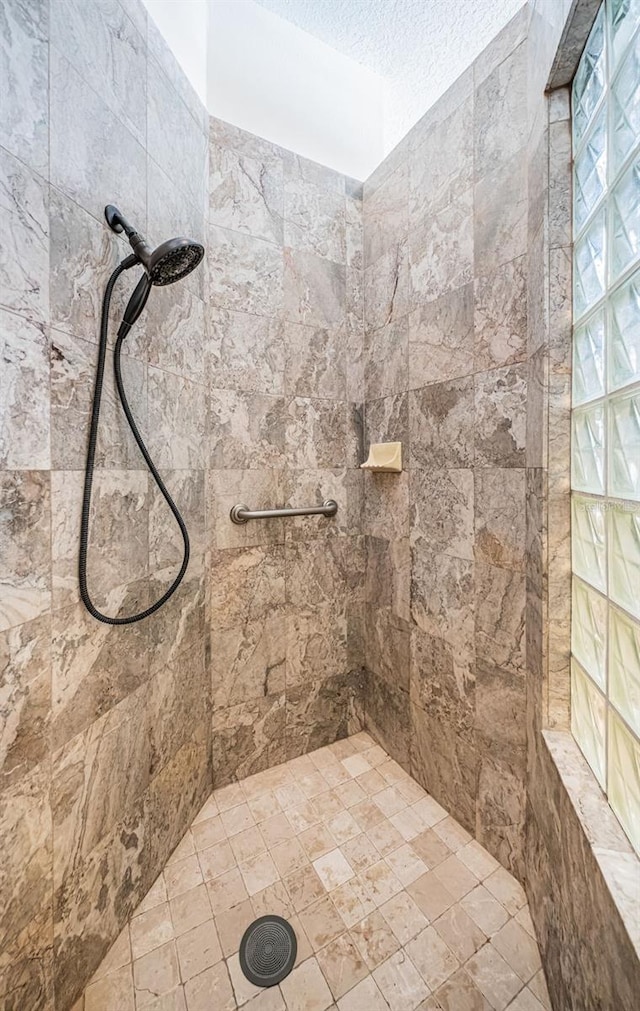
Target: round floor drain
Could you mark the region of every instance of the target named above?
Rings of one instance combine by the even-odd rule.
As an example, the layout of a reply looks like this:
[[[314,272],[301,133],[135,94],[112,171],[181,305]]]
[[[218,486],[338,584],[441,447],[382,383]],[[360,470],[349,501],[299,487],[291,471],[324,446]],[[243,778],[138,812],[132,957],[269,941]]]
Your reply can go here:
[[[247,979],[256,986],[269,987],[279,984],[291,971],[295,962],[297,951],[297,940],[294,930],[287,921],[277,915],[268,915],[255,920],[245,931],[240,946],[239,955],[241,968]]]

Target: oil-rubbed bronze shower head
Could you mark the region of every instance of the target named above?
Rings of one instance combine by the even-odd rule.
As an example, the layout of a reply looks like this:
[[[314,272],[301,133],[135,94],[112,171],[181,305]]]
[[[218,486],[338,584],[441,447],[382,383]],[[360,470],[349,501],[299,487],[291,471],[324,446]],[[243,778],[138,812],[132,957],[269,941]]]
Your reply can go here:
[[[143,236],[135,230],[114,205],[106,205],[105,210],[105,217],[111,229],[119,234],[124,231],[128,238],[133,251],[130,263],[125,262],[128,267],[133,266],[138,262],[144,267],[145,273],[137,284],[127,306],[117,336],[124,338],[140,315],[146,303],[152,286],[165,286],[182,279],[198,266],[204,255],[204,247],[194,240],[178,237],[166,241],[154,250],[150,248]]]
[[[198,266],[204,255],[204,247],[194,240],[182,237],[178,237],[167,240],[154,250],[150,248],[143,236],[134,229],[114,205],[108,205],[105,209],[105,217],[112,230],[117,233],[125,232],[135,255],[145,270],[152,285],[164,286],[182,279]]]

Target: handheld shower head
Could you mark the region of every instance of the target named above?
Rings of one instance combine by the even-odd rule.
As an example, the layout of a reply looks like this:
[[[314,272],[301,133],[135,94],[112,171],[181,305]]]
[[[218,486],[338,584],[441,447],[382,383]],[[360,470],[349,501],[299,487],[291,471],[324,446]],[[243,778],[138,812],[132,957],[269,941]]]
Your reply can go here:
[[[194,240],[181,237],[169,239],[156,248],[152,250],[142,235],[134,229],[114,205],[108,205],[105,209],[105,217],[111,229],[117,233],[125,232],[135,255],[144,268],[151,284],[157,286],[164,286],[182,279],[198,266],[204,255],[204,247]]]
[[[190,239],[178,237],[168,240],[155,249],[150,256],[148,262],[144,264],[152,284],[158,286],[164,286],[180,280],[197,267],[204,255],[204,249],[202,245]]]

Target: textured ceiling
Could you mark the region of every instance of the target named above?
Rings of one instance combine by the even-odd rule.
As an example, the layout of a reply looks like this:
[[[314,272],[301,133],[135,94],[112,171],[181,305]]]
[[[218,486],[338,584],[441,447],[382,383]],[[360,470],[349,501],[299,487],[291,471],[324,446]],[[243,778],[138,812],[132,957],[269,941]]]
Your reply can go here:
[[[385,77],[388,83],[387,131],[394,144],[453,82],[519,9],[525,0],[256,0],[260,5],[320,39],[340,52]]]

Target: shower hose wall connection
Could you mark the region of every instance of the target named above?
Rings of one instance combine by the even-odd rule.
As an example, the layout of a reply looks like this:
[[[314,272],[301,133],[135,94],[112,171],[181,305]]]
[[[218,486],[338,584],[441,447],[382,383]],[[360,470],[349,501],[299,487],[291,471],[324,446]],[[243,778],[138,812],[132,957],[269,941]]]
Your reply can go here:
[[[115,233],[126,233],[133,250],[115,269],[108,280],[103,298],[98,358],[89,436],[82,508],[79,562],[79,578],[80,596],[88,611],[99,621],[114,625],[131,624],[150,616],[165,604],[175,592],[183,579],[188,565],[190,548],[186,526],[149,453],[133,417],[124,389],[121,370],[121,353],[124,340],[144,308],[152,286],[163,286],[180,280],[198,266],[204,255],[204,247],[191,239],[179,238],[171,239],[152,251],[143,237],[126,220],[114,206],[110,205],[105,208],[106,221]],[[168,505],[179,527],[183,541],[183,559],[178,573],[171,585],[157,601],[140,613],[124,617],[111,617],[100,612],[92,602],[87,585],[87,557],[91,498],[108,337],[108,323],[111,300],[116,281],[123,272],[139,264],[145,269],[127,305],[118,331],[114,352],[114,367],[115,383],[124,413],[134,438],[154,480]]]

